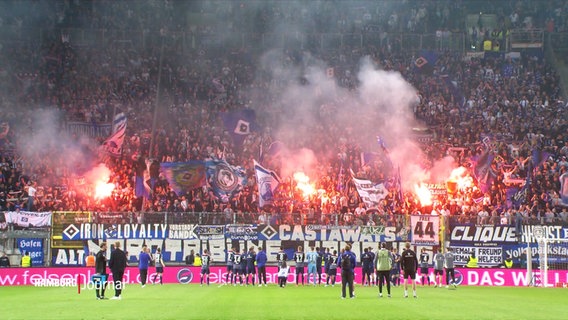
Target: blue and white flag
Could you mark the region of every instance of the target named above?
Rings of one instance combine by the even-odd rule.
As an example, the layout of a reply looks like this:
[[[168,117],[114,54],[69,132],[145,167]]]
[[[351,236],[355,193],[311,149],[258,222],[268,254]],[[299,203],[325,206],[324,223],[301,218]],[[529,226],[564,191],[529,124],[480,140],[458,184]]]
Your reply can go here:
[[[359,195],[363,202],[364,202],[367,209],[374,208],[378,207],[379,203],[388,195],[388,191],[383,183],[375,184],[369,180],[352,177],[352,180],[355,185]]]
[[[225,129],[231,134],[234,143],[238,145],[242,145],[247,135],[249,135],[251,132],[258,131],[258,127],[256,123],[256,115],[254,110],[250,109],[243,109],[234,111],[222,113],[221,116]]]
[[[233,195],[240,191],[247,182],[247,178],[245,172],[241,167],[230,165],[224,160],[215,159],[205,161],[207,182],[210,188],[213,192],[221,201],[226,203],[231,199]]]
[[[258,188],[259,196],[259,207],[261,208],[267,205],[272,205],[274,198],[274,193],[276,189],[279,185],[281,181],[279,177],[274,171],[267,169],[263,167],[254,159],[254,167],[257,179]]]
[[[105,150],[110,154],[117,157],[121,154],[122,150],[122,146],[126,132],[127,120],[125,113],[120,113],[115,116],[113,123],[113,132],[109,138],[103,143]]]

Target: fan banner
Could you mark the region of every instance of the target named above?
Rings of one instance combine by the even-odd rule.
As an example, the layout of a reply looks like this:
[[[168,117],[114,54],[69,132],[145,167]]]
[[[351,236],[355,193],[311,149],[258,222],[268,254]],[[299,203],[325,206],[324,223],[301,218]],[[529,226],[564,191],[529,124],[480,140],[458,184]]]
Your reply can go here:
[[[434,246],[439,245],[439,238],[440,218],[439,216],[425,215],[411,215],[411,236],[412,244],[417,245],[425,245]]]

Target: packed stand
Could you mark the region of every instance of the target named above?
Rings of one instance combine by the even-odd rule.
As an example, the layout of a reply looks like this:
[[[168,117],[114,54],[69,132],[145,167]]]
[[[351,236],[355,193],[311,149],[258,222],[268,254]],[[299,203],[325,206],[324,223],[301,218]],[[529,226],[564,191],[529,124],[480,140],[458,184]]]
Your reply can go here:
[[[488,194],[470,190],[459,199],[424,210],[412,192],[405,192],[402,201],[393,189],[378,208],[364,208],[354,186],[350,184],[339,190],[341,163],[361,176],[375,181],[387,179],[381,166],[363,168],[358,158],[364,148],[354,139],[345,139],[343,130],[332,125],[315,127],[312,141],[298,141],[290,147],[309,147],[319,158],[317,189],[325,189],[328,199],[315,198],[305,203],[289,179],[284,181],[279,191],[290,195],[294,201],[279,201],[269,210],[259,210],[252,161],[271,141],[267,132],[252,132],[241,149],[234,144],[219,118],[219,113],[246,107],[263,108],[257,120],[263,127],[272,127],[278,107],[270,93],[270,78],[260,81],[256,64],[261,53],[246,48],[238,52],[204,51],[200,48],[183,54],[172,44],[164,44],[163,51],[161,90],[162,108],[154,140],[154,152],[150,155],[151,127],[156,100],[160,58],[160,45],[147,51],[126,49],[115,52],[110,46],[76,47],[71,40],[58,34],[40,50],[40,57],[30,58],[36,48],[26,47],[3,48],[2,58],[34,62],[16,64],[11,81],[5,81],[3,88],[22,93],[4,100],[0,118],[8,125],[3,142],[0,210],[6,210],[130,212],[129,221],[162,221],[166,219],[173,222],[225,223],[236,220],[240,222],[390,225],[403,225],[400,214],[443,214],[481,223],[514,223],[519,215],[524,221],[567,222],[566,208],[559,208],[559,176],[567,170],[568,142],[565,117],[557,117],[566,112],[566,102],[560,97],[558,77],[543,60],[526,56],[512,61],[500,58],[463,60],[461,55],[442,51],[433,72],[425,74],[413,67],[415,53],[396,52],[386,47],[368,47],[356,52],[350,47],[339,48],[332,53],[313,50],[313,57],[335,62],[337,70],[352,70],[338,75],[337,83],[352,90],[356,89],[355,69],[362,55],[370,55],[387,70],[399,71],[420,93],[420,102],[415,109],[415,116],[433,129],[435,138],[422,148],[427,156],[423,165],[428,166],[447,155],[450,147],[465,147],[456,157],[460,165],[469,166],[468,159],[481,153],[481,132],[495,139],[492,146],[499,157],[493,169],[500,173]],[[60,148],[44,150],[40,153],[12,152],[28,146],[17,138],[35,130],[39,120],[33,115],[51,108],[58,109],[56,128],[64,128],[64,121],[108,122],[117,111],[126,113],[129,120],[122,158],[101,157],[112,173],[109,180],[116,187],[110,198],[94,201],[91,191],[85,190],[69,165],[64,164]],[[251,183],[226,204],[203,188],[177,195],[160,176],[150,201],[137,198],[134,193],[134,179],[137,169],[136,158],[142,155],[164,162],[199,160],[216,157],[245,168]],[[447,17],[460,8],[452,2],[435,0],[415,10],[403,2],[389,15],[379,8],[359,13],[370,23],[364,24],[348,13],[337,12],[323,2],[322,15],[333,15],[338,22],[337,31],[351,32],[360,26],[376,25],[387,32],[456,28]],[[129,2],[113,3],[110,11],[96,6],[89,9],[58,7],[53,13],[60,26],[125,29],[132,25],[143,27],[145,21],[166,15],[170,30],[184,23],[174,15],[176,2],[154,3],[154,16]],[[526,200],[518,210],[506,208],[507,179],[524,179],[533,174],[529,169],[536,170]],[[549,5],[544,14],[533,14],[536,25],[543,25],[554,13],[556,28],[563,28],[565,10]],[[293,15],[276,7],[262,11],[260,22],[275,17],[291,21],[308,17]],[[526,164],[534,147],[549,152],[549,159],[541,167],[531,168]],[[465,99],[463,104],[440,77],[441,73],[452,74]],[[209,10],[220,17],[235,14],[237,7],[209,7],[204,3],[202,10]],[[298,59],[298,51],[290,49],[281,56],[282,64]],[[37,190],[32,208],[27,203],[30,186]],[[343,161],[323,156],[328,149],[343,156]],[[264,31],[260,23],[254,26],[237,25],[232,27]],[[253,100],[243,99],[242,92],[257,92]],[[224,30],[212,28],[194,31],[202,33],[216,33]],[[531,12],[534,7],[515,8],[514,13]],[[65,20],[67,9],[81,19]],[[95,155],[96,146],[87,144],[81,146]],[[123,15],[134,22],[125,25]],[[322,28],[315,19],[313,29]],[[221,82],[222,90],[213,81]]]

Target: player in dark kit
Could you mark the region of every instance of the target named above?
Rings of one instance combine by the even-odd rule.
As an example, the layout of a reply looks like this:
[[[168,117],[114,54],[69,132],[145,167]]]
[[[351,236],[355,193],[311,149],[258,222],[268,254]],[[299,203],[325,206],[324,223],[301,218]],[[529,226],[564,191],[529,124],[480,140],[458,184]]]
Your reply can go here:
[[[340,256],[338,260],[338,264],[341,268],[342,286],[342,299],[346,299],[346,288],[349,287],[349,296],[351,299],[355,298],[353,282],[354,278],[354,270],[356,266],[356,258],[355,254],[351,251],[351,247],[348,243],[345,247],[344,252]]]
[[[334,250],[332,254],[331,252],[327,257],[326,263],[328,264],[327,270],[326,273],[327,273],[326,286],[328,286],[330,282],[333,287],[335,284],[337,272],[338,263],[338,259],[337,250]]]
[[[371,280],[371,275],[373,272],[373,258],[371,254],[370,255],[369,250],[368,248],[364,248],[364,252],[362,256],[361,255],[362,275],[361,282],[363,286],[370,286],[372,285]]]
[[[392,250],[392,264],[391,275],[392,285],[395,286],[400,285],[400,261],[401,257],[399,253],[398,255],[397,249],[393,247]]]
[[[287,261],[288,260],[288,256],[287,255],[284,251],[283,247],[280,247],[280,251],[277,253],[277,257],[278,267],[280,267],[281,266],[283,261]]]
[[[332,262],[330,258],[331,256],[330,249],[328,248],[326,248],[323,256],[324,266],[324,270],[327,276],[326,279],[326,286],[329,285],[330,278],[329,274],[330,274],[329,268],[330,268],[331,261]]]
[[[323,247],[321,250],[317,247],[316,246],[316,251],[317,255],[316,260],[316,271],[318,275],[318,285],[321,285],[322,269],[323,261],[325,253],[325,249]]]
[[[227,272],[225,282],[226,285],[228,283],[233,284],[234,279],[233,266],[235,253],[235,249],[233,246],[230,251],[227,254]]]
[[[264,281],[264,285],[267,286],[266,275],[266,263],[268,259],[266,253],[263,249],[262,247],[258,247],[258,253],[256,257],[258,273],[258,279],[259,287],[263,285],[262,284]]]
[[[120,248],[121,241],[116,241],[114,245],[114,249],[111,254],[109,261],[109,267],[112,271],[115,291],[115,296],[110,299],[117,300],[121,300],[122,296],[121,295],[123,287],[123,282],[122,282],[125,269],[127,265],[127,257],[125,253]]]
[[[244,272],[244,270],[241,270],[242,264],[241,265],[242,256],[239,252],[237,248],[234,253],[233,260],[233,266],[234,280],[233,285],[235,286],[237,282],[238,277],[241,287],[243,283],[242,275]]]
[[[430,280],[428,267],[429,257],[428,253],[427,253],[425,248],[422,248],[421,253],[419,258],[420,262],[421,283],[424,286],[427,279],[428,285],[429,287],[430,285]]]
[[[376,255],[373,251],[373,247],[369,247],[369,254],[371,257],[372,264],[371,269],[370,280],[371,278],[371,285],[373,284],[378,285],[378,281],[376,276],[375,275],[375,265]]]
[[[256,259],[256,254],[253,247],[251,247],[248,252],[246,256],[246,285],[249,285],[249,278],[251,278],[252,284],[254,287],[255,283],[256,269],[255,265]]]
[[[210,270],[210,266],[211,258],[207,249],[204,249],[202,256],[201,277],[200,281],[200,285],[202,286],[204,282],[205,277],[206,279],[206,283],[209,287],[210,282],[209,280]]]
[[[408,289],[408,284],[409,278],[412,283],[413,295],[417,299],[415,278],[418,265],[418,261],[416,253],[410,248],[411,246],[409,242],[407,242],[403,251],[401,255],[401,266],[403,271],[404,287],[404,297],[407,298],[408,296],[407,287]]]
[[[100,251],[96,254],[95,271],[94,284],[95,282],[96,294],[97,300],[102,300],[107,299],[104,295],[107,284],[108,276],[106,267],[107,263],[106,253],[107,249],[107,245],[105,241],[100,244]]]
[[[299,246],[297,250],[294,255],[294,260],[296,264],[296,284],[298,287],[299,281],[300,277],[301,279],[301,284],[304,285],[304,268],[305,254],[304,254],[302,246]]]
[[[247,270],[247,258],[248,254],[244,249],[242,253],[241,252],[240,269],[240,276],[241,282],[243,278],[246,280]],[[242,282],[240,283],[242,284]]]

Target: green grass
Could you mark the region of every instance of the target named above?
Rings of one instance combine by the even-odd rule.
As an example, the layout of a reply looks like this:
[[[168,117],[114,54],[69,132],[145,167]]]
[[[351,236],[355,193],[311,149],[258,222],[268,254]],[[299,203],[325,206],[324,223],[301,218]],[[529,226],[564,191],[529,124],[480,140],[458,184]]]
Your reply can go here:
[[[568,289],[556,288],[476,287],[459,287],[455,289],[418,287],[418,299],[403,298],[403,291],[400,287],[392,288],[392,299],[376,297],[379,289],[357,286],[355,299],[340,299],[340,286],[330,287],[298,287],[290,285],[283,289],[271,284],[267,287],[198,286],[193,285],[170,284],[161,286],[151,284],[142,289],[139,285],[130,285],[123,291],[123,300],[118,301],[112,300],[96,301],[94,290],[83,290],[79,295],[76,288],[16,287],[0,287],[0,319],[12,319],[154,319],[351,319],[479,319],[564,319],[568,318],[566,305]],[[106,295],[111,297],[114,291],[108,290]]]

